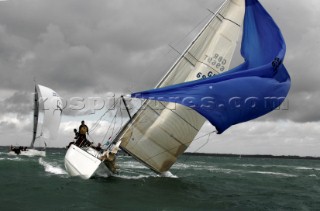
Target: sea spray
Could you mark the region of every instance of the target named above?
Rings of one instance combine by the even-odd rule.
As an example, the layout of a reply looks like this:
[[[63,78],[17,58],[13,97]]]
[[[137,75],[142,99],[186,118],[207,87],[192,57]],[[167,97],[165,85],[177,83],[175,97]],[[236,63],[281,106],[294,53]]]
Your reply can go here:
[[[43,158],[39,158],[39,164],[43,166],[44,167],[46,172],[57,175],[67,175],[67,172],[63,169],[57,165],[53,164],[50,163],[43,160]]]

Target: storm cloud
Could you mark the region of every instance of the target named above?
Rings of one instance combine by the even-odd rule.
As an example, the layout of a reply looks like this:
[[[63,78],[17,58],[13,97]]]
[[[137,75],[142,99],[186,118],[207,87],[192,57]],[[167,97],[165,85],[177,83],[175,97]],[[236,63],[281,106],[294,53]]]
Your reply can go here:
[[[1,120],[0,124],[1,130],[6,130],[14,125],[24,124],[24,128],[30,128],[31,120],[34,80],[57,91],[64,99],[69,100],[73,97],[99,97],[104,98],[111,92],[119,94],[153,88],[179,55],[169,45],[182,52],[190,40],[197,32],[197,26],[202,25],[210,13],[207,9],[214,11],[222,2],[209,0],[190,1],[180,0],[107,0],[88,1],[82,0],[66,0],[62,1],[46,0],[10,0],[0,2],[0,92],[1,96],[0,107]],[[272,122],[276,124],[285,124],[292,125],[292,131],[298,124],[302,127],[308,124],[318,124],[320,119],[317,109],[320,105],[320,87],[317,61],[320,56],[320,41],[318,37],[320,27],[318,23],[320,8],[320,3],[315,0],[309,0],[307,5],[304,1],[293,1],[260,0],[278,24],[282,31],[287,44],[287,51],[285,64],[291,76],[292,86],[289,96],[282,108],[254,121],[260,124]],[[80,113],[65,109],[64,114],[68,117],[62,120],[66,126],[71,117]],[[282,136],[290,136],[290,132],[283,132]],[[236,63],[241,61],[240,56],[236,55]],[[89,111],[84,111],[80,114],[88,114]]]

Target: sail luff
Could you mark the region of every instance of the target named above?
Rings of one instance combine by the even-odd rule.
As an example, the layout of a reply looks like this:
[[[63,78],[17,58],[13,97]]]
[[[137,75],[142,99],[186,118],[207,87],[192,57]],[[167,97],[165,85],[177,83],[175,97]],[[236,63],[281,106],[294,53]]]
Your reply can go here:
[[[34,147],[34,143],[36,139],[37,131],[38,122],[39,114],[39,99],[38,94],[37,85],[35,85],[34,102],[34,107],[33,124],[33,136],[30,146],[30,148],[33,148]]]
[[[216,13],[214,13],[210,19],[200,31],[197,36],[196,36],[185,50],[177,60],[172,66],[169,70],[159,82],[156,86],[155,88],[159,88],[163,83],[166,79],[171,73],[180,61],[185,58],[185,56],[192,47],[194,44],[208,27],[213,20],[217,15],[224,7],[229,0],[225,0],[224,2],[219,8]]]

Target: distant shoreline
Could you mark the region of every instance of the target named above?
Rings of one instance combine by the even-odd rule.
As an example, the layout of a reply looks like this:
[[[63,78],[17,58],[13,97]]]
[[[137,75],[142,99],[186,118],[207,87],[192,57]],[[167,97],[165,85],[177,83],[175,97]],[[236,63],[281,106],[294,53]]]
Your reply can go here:
[[[227,157],[246,158],[267,158],[289,159],[301,159],[316,160],[320,160],[320,157],[306,156],[302,156],[284,155],[280,156],[274,155],[260,155],[258,154],[254,155],[236,154],[218,153],[196,153],[186,152],[182,154],[184,155],[193,156],[202,156],[221,157]],[[47,147],[47,149],[64,149],[66,148],[60,147]],[[0,148],[8,148],[11,146],[0,146]]]
[[[320,160],[320,157],[304,156],[293,156],[287,155],[289,156],[282,155],[284,156],[268,155],[245,155],[235,154],[211,153],[193,153],[187,152],[183,154],[185,155],[196,156],[205,156],[222,157],[226,157],[251,158],[271,158],[288,159],[303,159],[316,160]]]

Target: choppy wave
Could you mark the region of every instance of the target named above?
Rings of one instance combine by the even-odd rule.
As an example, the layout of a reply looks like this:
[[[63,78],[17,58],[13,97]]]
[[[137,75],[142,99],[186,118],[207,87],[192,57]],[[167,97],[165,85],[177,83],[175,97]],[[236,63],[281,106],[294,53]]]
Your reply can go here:
[[[22,161],[23,159],[19,157],[14,157],[16,158],[8,158],[5,160],[16,161]]]
[[[178,178],[178,176],[174,175],[169,171],[163,173],[162,172],[161,177],[170,178]]]
[[[208,170],[210,171],[219,172],[227,174],[235,173],[246,174],[257,174],[272,175],[276,176],[293,177],[297,177],[297,175],[285,173],[280,172],[266,171],[254,171],[238,170],[234,169],[220,168],[209,168]]]
[[[57,175],[67,175],[67,172],[59,166],[54,164],[52,164],[43,160],[42,158],[39,158],[39,164],[43,166],[44,167],[46,172]]]
[[[230,169],[221,168],[215,167],[208,167],[206,168],[210,171],[216,172],[220,172],[228,174],[235,172],[239,172],[241,171]]]
[[[250,167],[254,168],[256,167],[260,168],[258,167],[265,168],[282,168],[287,169],[304,170],[309,170],[320,171],[320,168],[312,167],[298,166],[282,165],[262,165],[246,164],[234,164],[233,166],[245,167],[245,168],[249,167],[252,168]]]
[[[297,175],[290,174],[278,172],[274,172],[258,171],[248,171],[248,173],[261,174],[270,175],[274,175],[288,177],[297,177]]]
[[[320,168],[304,167],[297,167],[294,169],[299,170],[311,170],[320,171]]]
[[[141,175],[143,174],[135,176],[125,175],[114,175],[114,177],[115,177],[128,180],[138,180],[153,177],[150,175]]]
[[[126,162],[121,162],[121,168],[122,168],[126,169],[124,168],[137,169],[146,169],[148,168],[135,161],[128,161]]]

